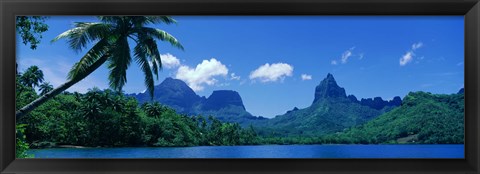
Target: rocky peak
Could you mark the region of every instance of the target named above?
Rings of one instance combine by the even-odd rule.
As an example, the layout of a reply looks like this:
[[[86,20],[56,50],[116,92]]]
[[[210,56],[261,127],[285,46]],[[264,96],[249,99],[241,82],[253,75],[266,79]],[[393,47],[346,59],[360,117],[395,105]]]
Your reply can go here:
[[[320,84],[316,87],[315,92],[315,98],[313,102],[314,103],[319,100],[321,99],[330,98],[346,98],[346,96],[345,89],[338,86],[332,74],[328,73],[326,78],[323,79]]]
[[[160,87],[166,87],[174,89],[182,89],[189,88],[187,84],[181,80],[177,79],[174,79],[170,77],[168,77],[159,85],[157,86]]]
[[[186,83],[181,80],[168,77],[161,83],[154,88],[155,92],[154,100],[171,107],[175,108],[179,112],[184,113],[188,113],[194,104],[200,101],[201,97],[196,94]]]
[[[235,106],[239,106],[243,108],[245,110],[242,99],[238,92],[231,90],[216,90],[218,91],[213,91],[213,92],[207,99],[203,107],[204,110],[219,110],[219,109],[227,107],[231,105]]]
[[[386,106],[392,106],[396,107],[401,105],[402,103],[402,101],[400,97],[399,96],[395,96],[392,100],[388,101],[387,100],[383,100],[381,97],[367,98],[362,98],[360,102],[361,105],[368,106],[374,109],[375,109],[379,110],[384,108]]]

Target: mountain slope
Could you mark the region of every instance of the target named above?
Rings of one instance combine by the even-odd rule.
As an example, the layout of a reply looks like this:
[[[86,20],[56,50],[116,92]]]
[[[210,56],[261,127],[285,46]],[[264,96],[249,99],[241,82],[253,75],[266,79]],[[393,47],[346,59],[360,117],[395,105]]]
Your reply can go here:
[[[186,84],[182,81],[177,79],[170,78],[166,78],[162,83],[154,87],[154,95],[153,100],[157,101],[174,109],[178,112],[181,113],[191,114],[194,111],[192,110],[193,106],[206,99],[199,96]],[[130,96],[136,97],[139,103],[150,102],[150,95],[145,92],[144,93],[140,93],[136,95],[131,93]]]
[[[411,92],[405,97],[402,105],[388,112],[365,124],[331,136],[338,140],[348,143],[421,143],[427,144],[450,143],[464,143],[464,93],[447,95],[443,94],[434,94],[423,92]]]
[[[382,110],[377,110],[353,101],[346,96],[345,89],[340,87],[336,82],[332,74],[328,74],[315,89],[315,97],[311,106],[303,109],[293,110],[283,115],[278,116],[270,120],[258,124],[259,127],[263,126],[268,127],[264,132],[274,132],[274,134],[287,135],[322,135],[342,131],[346,128],[364,123],[376,117],[382,113]]]

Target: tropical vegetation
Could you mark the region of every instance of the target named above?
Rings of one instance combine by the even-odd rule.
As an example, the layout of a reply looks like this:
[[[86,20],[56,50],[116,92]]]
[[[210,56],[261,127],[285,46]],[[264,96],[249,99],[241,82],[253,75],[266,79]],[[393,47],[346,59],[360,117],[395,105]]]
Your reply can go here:
[[[33,148],[52,147],[67,145],[72,145],[94,147],[157,146],[188,146],[211,145],[235,145],[258,144],[259,140],[253,127],[242,128],[238,123],[224,123],[213,117],[195,116],[189,116],[176,113],[176,111],[157,102],[140,104],[132,97],[127,97],[121,93],[109,89],[103,90],[93,88],[85,94],[64,92],[53,98],[26,115],[23,119],[19,120],[18,134],[17,138],[24,139]],[[18,108],[39,96],[34,89],[19,82],[17,91],[20,95],[17,99]],[[24,142],[19,144],[23,148],[28,145]],[[24,88],[23,92],[18,91]]]
[[[135,42],[133,53],[133,58],[143,71],[145,76],[145,84],[152,97],[153,95],[154,74],[158,79],[158,70],[162,68],[160,55],[156,41],[157,40],[165,41],[178,48],[183,49],[183,47],[177,39],[168,33],[159,29],[148,27],[145,25],[162,23],[169,24],[177,22],[170,17],[166,16],[102,16],[98,17],[101,22],[75,22],[75,28],[66,31],[52,40],[52,42],[62,39],[67,39],[69,45],[73,50],[80,51],[88,46],[89,42],[94,44],[81,59],[73,66],[68,75],[68,81],[63,84],[39,97],[27,105],[17,110],[15,119],[19,120],[27,113],[59,94],[86,77],[107,61],[110,72],[109,79],[110,87],[116,91],[120,91],[127,81],[126,72],[132,61],[132,56],[130,51],[129,38]]]

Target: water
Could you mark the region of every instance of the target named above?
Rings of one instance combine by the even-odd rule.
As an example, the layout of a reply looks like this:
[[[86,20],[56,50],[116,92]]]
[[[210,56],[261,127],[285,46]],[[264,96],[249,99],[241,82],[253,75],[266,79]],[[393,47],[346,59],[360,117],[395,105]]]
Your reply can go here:
[[[464,145],[261,145],[259,146],[207,146],[185,147],[146,147],[124,148],[62,148],[40,149],[30,150],[28,154],[34,154],[36,158],[464,158]]]

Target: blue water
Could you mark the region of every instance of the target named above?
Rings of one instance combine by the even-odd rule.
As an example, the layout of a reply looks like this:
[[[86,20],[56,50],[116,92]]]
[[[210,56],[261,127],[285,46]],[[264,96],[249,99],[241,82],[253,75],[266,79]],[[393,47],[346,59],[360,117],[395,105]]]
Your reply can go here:
[[[259,146],[207,146],[185,147],[146,147],[124,148],[82,148],[78,149],[70,148],[58,148],[30,150],[28,154],[34,154],[35,158],[464,158],[464,145],[261,145]]]

